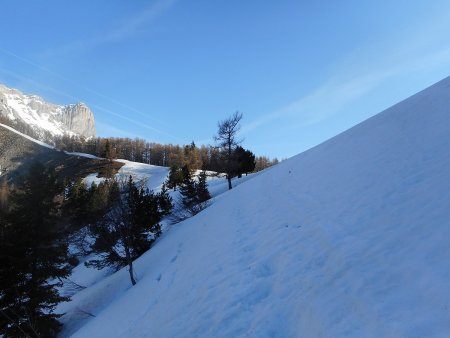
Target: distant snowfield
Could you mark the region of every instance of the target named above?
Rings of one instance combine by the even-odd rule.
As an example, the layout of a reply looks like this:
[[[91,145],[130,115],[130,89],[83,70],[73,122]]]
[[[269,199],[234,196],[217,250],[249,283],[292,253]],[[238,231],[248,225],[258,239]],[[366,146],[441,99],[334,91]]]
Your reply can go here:
[[[127,180],[129,176],[132,176],[133,180],[139,184],[141,183],[150,190],[156,192],[160,191],[164,182],[167,180],[170,168],[130,161],[122,159],[116,159],[115,161],[125,164],[120,169],[116,177],[119,179]],[[223,176],[213,176],[214,172],[207,172],[208,176],[207,180],[209,189],[211,196],[215,197],[229,190],[227,182]],[[98,173],[94,173],[87,176],[84,180],[87,186],[90,186],[93,182],[98,184],[106,179],[104,178],[98,178]],[[261,173],[258,173],[233,179],[233,186],[237,186],[250,179],[260,174]],[[67,153],[70,154],[84,156],[92,156],[92,155],[80,153]],[[201,171],[197,169],[195,175],[199,175]],[[174,198],[177,194],[172,194]],[[95,156],[91,158],[99,158]]]
[[[36,109],[33,109],[31,103],[38,103],[43,104],[44,102],[40,97],[33,95],[24,95],[21,93],[16,92],[6,93],[5,91],[4,95],[6,99],[6,105],[10,110],[7,116],[12,120],[16,120],[16,116],[13,114],[13,110],[17,114],[17,118],[25,122],[30,126],[40,128],[49,132],[54,135],[64,135],[64,126],[60,123],[56,123],[56,121],[49,121],[55,115],[61,114],[62,107],[54,105],[55,111],[50,114],[39,114]],[[72,135],[75,133],[68,133]]]
[[[70,155],[84,157],[92,159],[104,159],[91,154],[76,152],[71,152],[63,151],[68,155]]]
[[[268,170],[221,196],[208,208],[196,216],[170,228],[152,249],[135,262],[139,283],[132,288],[125,268],[77,294],[72,303],[95,316],[71,322],[70,311],[63,319],[68,323],[64,334],[76,337],[450,337],[450,77],[340,135]]]
[[[124,164],[116,175],[116,178],[120,180],[127,180],[130,175],[137,184],[141,183],[150,190],[157,192],[160,190],[169,172],[169,168],[156,166],[142,163],[134,162],[122,159],[117,159],[116,161]],[[98,184],[106,180],[104,177],[98,177],[98,173],[93,173],[82,179],[88,187],[93,183]],[[76,153],[69,153],[72,154],[77,154],[80,156],[88,155],[90,154]]]
[[[169,168],[151,165],[142,163],[134,162],[122,159],[118,159],[115,161],[120,162],[125,164],[119,171],[119,177],[126,179],[131,175],[134,181],[138,182],[142,182],[151,190],[156,191],[160,191],[162,185],[166,179],[169,172]]]

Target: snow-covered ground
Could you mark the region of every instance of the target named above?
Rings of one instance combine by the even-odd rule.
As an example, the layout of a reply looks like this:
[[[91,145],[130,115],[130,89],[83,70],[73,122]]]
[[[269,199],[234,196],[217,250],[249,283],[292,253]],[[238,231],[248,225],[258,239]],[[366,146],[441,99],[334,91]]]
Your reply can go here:
[[[164,234],[157,244],[137,261],[138,284],[131,288],[126,269],[122,270],[78,294],[74,300],[79,308],[92,313],[73,337],[449,337],[450,325],[450,78],[445,80],[338,136],[269,170],[228,192],[200,214],[177,225]]]
[[[122,159],[117,159],[116,161],[124,164],[120,169],[116,177],[119,179],[127,180],[130,175],[137,184],[143,183],[150,191],[158,192],[161,190],[163,183],[167,180],[170,168],[129,161]],[[215,176],[215,172],[207,172],[208,176],[207,180],[208,184],[208,188],[212,196],[215,197],[228,190],[227,182],[223,175]],[[232,180],[233,188],[252,178],[261,173],[257,173],[239,178],[235,178]],[[99,183],[105,179],[97,177],[98,173],[92,173],[83,180],[89,186],[92,182]],[[178,198],[179,194],[171,192],[172,197]],[[193,175],[198,176],[201,171],[199,170]],[[85,154],[77,153],[81,156]]]
[[[126,179],[131,175],[134,181],[138,183],[141,182],[147,186],[149,190],[152,190],[156,192],[160,191],[162,185],[165,181],[169,172],[169,168],[151,165],[142,163],[134,162],[122,159],[115,160],[124,164],[119,171],[119,177]]]
[[[104,177],[99,177],[99,173],[97,171],[96,173],[92,173],[87,176],[83,179],[84,184],[88,187],[89,187],[94,183],[97,185],[106,180],[106,178]]]
[[[73,152],[63,151],[68,155],[70,155],[84,157],[92,159],[104,159],[97,156],[90,154],[77,152]]]
[[[130,287],[128,279],[120,275],[116,275],[108,277],[111,273],[107,268],[99,271],[93,268],[88,268],[83,265],[86,257],[81,260],[79,265],[73,270],[71,276],[66,280],[61,293],[72,296],[72,300],[67,303],[62,303],[58,306],[57,311],[65,314],[62,319],[65,325],[62,337],[68,336],[79,328],[87,321],[92,318],[92,314],[97,313],[110,304],[111,301]],[[118,180],[122,178],[126,180],[131,175],[134,181],[138,183],[142,182],[150,190],[159,192],[169,173],[169,168],[139,163],[121,159],[115,160],[124,164],[117,174]],[[223,176],[214,176],[212,172],[208,172],[208,187],[213,198],[211,204],[215,203],[218,199],[220,195],[228,190],[228,184],[226,180]],[[84,182],[88,187],[93,183],[98,184],[106,179],[98,177],[98,173],[93,173],[84,178]],[[258,175],[259,173],[232,179],[233,188]],[[176,202],[180,197],[179,191],[170,190],[169,193]],[[164,231],[170,228],[171,218],[162,221]],[[111,278],[116,281],[109,285],[105,288],[103,279],[106,277]],[[137,269],[137,276],[140,277],[141,271]],[[81,153],[76,153],[80,156],[86,155]],[[194,175],[198,175],[201,171],[197,171]],[[141,265],[139,269],[144,269]],[[115,276],[120,276],[118,280]]]

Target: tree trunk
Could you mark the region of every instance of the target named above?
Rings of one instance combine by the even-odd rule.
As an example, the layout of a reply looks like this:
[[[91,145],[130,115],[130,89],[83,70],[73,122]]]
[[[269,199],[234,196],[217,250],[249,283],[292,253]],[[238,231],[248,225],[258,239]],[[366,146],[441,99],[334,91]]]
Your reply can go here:
[[[133,286],[136,285],[136,281],[134,277],[133,265],[133,261],[132,261],[130,252],[128,247],[125,248],[126,255],[126,259],[128,264],[129,270],[130,279]]]
[[[232,189],[231,178],[231,169],[232,151],[232,137],[229,133],[228,138],[228,149],[227,170],[228,189],[230,190]]]
[[[134,277],[133,267],[133,263],[132,260],[129,264],[129,272],[131,281],[133,286],[136,285],[136,281]]]

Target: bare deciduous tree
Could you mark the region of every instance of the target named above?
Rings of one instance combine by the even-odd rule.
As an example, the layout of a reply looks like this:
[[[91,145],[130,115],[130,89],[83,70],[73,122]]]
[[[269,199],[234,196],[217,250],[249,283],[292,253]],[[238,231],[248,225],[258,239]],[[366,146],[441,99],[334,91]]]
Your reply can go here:
[[[218,123],[218,131],[216,136],[214,136],[214,139],[217,143],[219,148],[223,149],[224,159],[224,171],[227,177],[228,183],[228,188],[232,189],[231,179],[232,179],[236,164],[233,158],[233,152],[236,147],[243,141],[236,139],[236,135],[240,128],[239,124],[244,114],[237,112],[235,112],[231,117]]]

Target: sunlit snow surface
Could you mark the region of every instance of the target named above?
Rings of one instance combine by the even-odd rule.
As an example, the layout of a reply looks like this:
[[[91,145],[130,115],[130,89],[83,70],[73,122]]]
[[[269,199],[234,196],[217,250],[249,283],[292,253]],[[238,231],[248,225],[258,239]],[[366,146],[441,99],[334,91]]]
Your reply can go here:
[[[76,152],[70,152],[66,151],[64,152],[68,155],[79,156],[88,158],[93,159],[103,159],[99,157],[91,154]]]
[[[88,320],[93,317],[90,315],[98,312],[110,303],[112,299],[116,298],[117,294],[125,291],[130,287],[128,278],[123,279],[117,284],[113,285],[109,284],[105,289],[102,279],[112,273],[109,269],[105,269],[98,271],[93,268],[84,267],[84,263],[89,257],[82,259],[79,266],[74,269],[70,277],[64,281],[64,285],[61,290],[63,294],[72,296],[72,300],[67,303],[61,303],[57,308],[57,312],[66,314],[61,318],[65,325],[62,337],[70,336],[74,331],[80,327]],[[116,161],[124,164],[116,175],[117,180],[127,180],[130,174],[138,186],[142,185],[152,191],[159,192],[169,173],[169,168],[134,162],[121,159],[117,159]],[[208,172],[208,188],[213,198],[210,203],[213,204],[219,199],[220,195],[228,190],[228,184],[223,176],[215,176],[213,172]],[[98,177],[98,173],[93,173],[84,178],[84,182],[88,187],[93,183],[98,184],[106,180],[104,177]],[[235,187],[258,175],[260,173],[247,175],[240,178],[234,178],[232,182]],[[171,222],[170,217],[162,222],[163,231],[170,231],[171,227]],[[179,191],[168,190],[175,203],[180,199]],[[91,157],[92,155],[80,153],[67,153],[73,155]],[[76,288],[77,285],[88,288],[81,290]],[[141,273],[137,271],[138,279]],[[199,170],[194,174],[199,175]],[[96,285],[98,282],[100,286]]]
[[[122,270],[78,294],[74,302],[96,316],[87,318],[74,337],[450,337],[450,79],[439,83],[342,134],[265,172],[221,196],[205,211],[171,228],[156,245],[136,262],[138,284],[131,288],[126,269]]]
[[[50,119],[50,118],[61,114],[62,106],[58,106],[54,105],[55,111],[51,114],[39,114],[29,103],[43,103],[42,99],[37,96],[20,95],[16,93],[5,93],[4,95],[6,99],[6,106],[13,110],[21,120],[22,120],[30,126],[40,128],[49,132],[53,135],[64,135],[64,126],[60,123]],[[14,114],[10,113],[9,117],[15,120]]]

